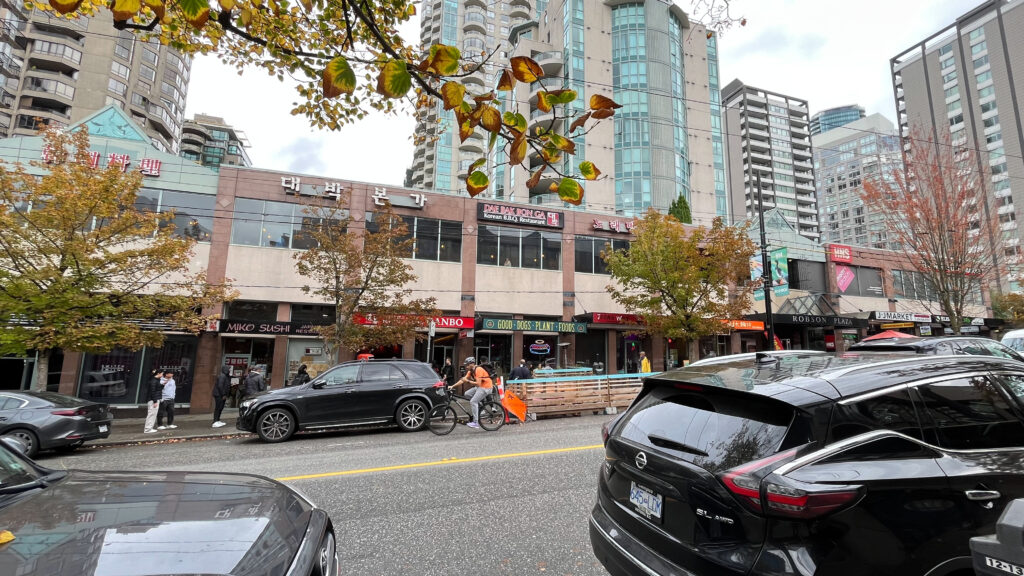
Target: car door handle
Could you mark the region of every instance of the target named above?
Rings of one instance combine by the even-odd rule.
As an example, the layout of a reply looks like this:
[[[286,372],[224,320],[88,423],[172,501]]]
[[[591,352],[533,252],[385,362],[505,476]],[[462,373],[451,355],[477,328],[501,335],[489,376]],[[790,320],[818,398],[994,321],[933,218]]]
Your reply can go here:
[[[991,490],[966,490],[965,494],[968,500],[975,501],[984,501],[995,500],[1001,498],[1000,492]]]

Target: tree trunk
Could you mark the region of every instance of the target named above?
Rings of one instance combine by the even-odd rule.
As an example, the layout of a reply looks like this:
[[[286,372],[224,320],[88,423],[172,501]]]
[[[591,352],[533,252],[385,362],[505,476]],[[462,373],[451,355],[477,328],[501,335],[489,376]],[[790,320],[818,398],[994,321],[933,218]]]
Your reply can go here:
[[[36,366],[36,378],[32,388],[33,391],[46,391],[48,382],[49,365],[51,350],[46,349],[38,351]]]
[[[699,344],[700,344],[699,340],[692,340],[687,342],[686,347],[688,354],[688,360],[690,363],[695,362],[700,359],[699,352]]]

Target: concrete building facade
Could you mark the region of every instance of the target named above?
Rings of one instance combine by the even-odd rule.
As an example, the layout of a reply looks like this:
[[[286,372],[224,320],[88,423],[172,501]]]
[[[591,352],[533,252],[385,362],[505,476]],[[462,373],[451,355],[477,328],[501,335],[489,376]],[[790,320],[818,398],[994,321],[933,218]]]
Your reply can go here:
[[[130,32],[114,30],[111,12],[102,9],[96,17],[67,19],[54,17],[41,12],[27,12],[17,0],[3,0],[0,11],[3,24],[0,39],[0,137],[35,134],[42,125],[71,125],[112,104],[122,108],[141,126],[158,149],[176,154],[180,140],[192,58],[155,42],[143,42]]]
[[[749,86],[737,78],[722,89],[724,111],[728,176],[734,221],[758,215],[758,181],[765,210],[776,208],[805,237],[816,240],[820,236],[812,146],[808,127],[809,119],[807,101]]]
[[[183,126],[180,154],[183,158],[189,159],[217,170],[221,165],[252,166],[247,150],[249,143],[244,132],[229,125],[223,118],[197,113],[194,118],[186,120]]]

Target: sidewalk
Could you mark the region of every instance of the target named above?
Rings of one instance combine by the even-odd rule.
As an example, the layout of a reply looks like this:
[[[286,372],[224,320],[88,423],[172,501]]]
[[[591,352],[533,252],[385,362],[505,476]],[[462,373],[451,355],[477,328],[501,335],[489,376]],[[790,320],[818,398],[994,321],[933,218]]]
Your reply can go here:
[[[248,436],[252,434],[235,429],[237,409],[226,408],[221,416],[226,426],[216,428],[212,428],[212,414],[190,414],[176,415],[174,422],[177,428],[161,430],[150,434],[143,433],[145,418],[133,418],[115,419],[111,426],[111,433],[108,438],[88,441],[84,447],[95,446],[113,446],[160,441],[160,442],[208,438],[220,438],[238,436]]]

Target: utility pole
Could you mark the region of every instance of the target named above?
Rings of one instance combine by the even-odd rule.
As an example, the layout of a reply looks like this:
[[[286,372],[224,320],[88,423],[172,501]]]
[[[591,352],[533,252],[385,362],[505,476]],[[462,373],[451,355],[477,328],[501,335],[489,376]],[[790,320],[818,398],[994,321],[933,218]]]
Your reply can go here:
[[[766,236],[760,174],[759,171],[756,176],[757,197],[760,233],[760,239],[762,262],[762,280],[763,286],[769,347],[770,351],[775,349],[775,336],[771,297],[772,291],[772,274],[770,258]]]

